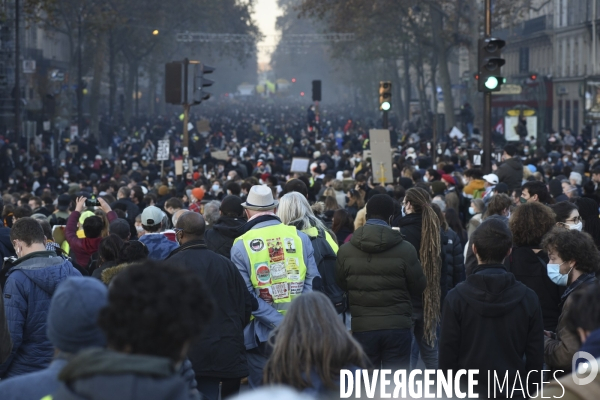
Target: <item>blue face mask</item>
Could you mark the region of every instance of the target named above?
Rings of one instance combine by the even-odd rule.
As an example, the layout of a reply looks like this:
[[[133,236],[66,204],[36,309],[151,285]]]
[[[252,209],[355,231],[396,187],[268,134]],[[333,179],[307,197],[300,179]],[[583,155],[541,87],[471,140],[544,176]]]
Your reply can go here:
[[[564,262],[561,264],[547,264],[547,273],[552,282],[559,286],[567,286],[568,281],[568,277],[572,269],[566,274],[560,274],[560,267]]]
[[[402,206],[401,213],[402,213],[402,217],[405,217],[406,215],[405,210],[405,206]]]

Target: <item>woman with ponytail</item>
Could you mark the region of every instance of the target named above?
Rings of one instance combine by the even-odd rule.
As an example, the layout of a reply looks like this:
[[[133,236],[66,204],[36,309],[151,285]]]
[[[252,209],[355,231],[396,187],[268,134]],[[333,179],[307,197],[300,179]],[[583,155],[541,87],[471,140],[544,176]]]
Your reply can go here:
[[[444,240],[440,228],[440,222],[430,204],[431,199],[429,194],[422,188],[412,188],[407,190],[403,202],[402,212],[403,216],[399,222],[399,226],[405,239],[415,247],[427,281],[427,286],[422,297],[412,298],[414,331],[411,367],[415,367],[418,360],[419,351],[427,369],[437,369],[438,359],[438,349],[437,344],[442,300],[446,294],[446,277],[447,273],[443,247]]]

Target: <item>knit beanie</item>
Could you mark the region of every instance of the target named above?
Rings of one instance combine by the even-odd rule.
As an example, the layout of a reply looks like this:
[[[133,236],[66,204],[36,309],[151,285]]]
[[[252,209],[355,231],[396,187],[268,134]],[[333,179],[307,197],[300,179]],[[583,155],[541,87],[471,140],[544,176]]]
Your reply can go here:
[[[83,349],[91,347],[106,347],[106,337],[97,324],[100,310],[105,307],[108,302],[108,294],[107,287],[99,280],[89,277],[69,277],[58,286],[51,300],[47,322],[47,335],[51,343],[57,348],[64,352],[75,353]]]

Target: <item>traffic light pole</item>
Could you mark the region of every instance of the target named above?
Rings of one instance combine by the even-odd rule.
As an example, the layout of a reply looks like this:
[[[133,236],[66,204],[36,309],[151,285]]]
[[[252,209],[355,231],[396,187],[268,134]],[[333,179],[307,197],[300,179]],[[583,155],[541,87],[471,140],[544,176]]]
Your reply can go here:
[[[486,90],[484,94],[483,127],[482,131],[483,137],[483,153],[482,162],[483,172],[487,174],[491,173],[491,111],[492,93]],[[485,0],[485,27],[484,25],[485,33],[485,38],[491,38],[491,0]]]
[[[383,111],[382,126],[383,129],[388,129],[389,125],[388,115],[388,111]]]

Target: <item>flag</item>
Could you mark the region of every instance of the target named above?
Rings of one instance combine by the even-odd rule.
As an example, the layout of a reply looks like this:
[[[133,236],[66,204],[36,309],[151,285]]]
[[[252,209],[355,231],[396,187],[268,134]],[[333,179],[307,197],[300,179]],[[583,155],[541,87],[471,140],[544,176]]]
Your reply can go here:
[[[497,124],[496,124],[494,128],[496,132],[501,133],[499,134],[504,134],[504,126],[503,119],[500,119]]]

